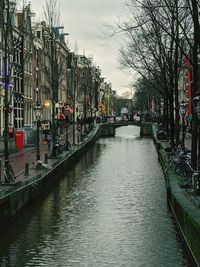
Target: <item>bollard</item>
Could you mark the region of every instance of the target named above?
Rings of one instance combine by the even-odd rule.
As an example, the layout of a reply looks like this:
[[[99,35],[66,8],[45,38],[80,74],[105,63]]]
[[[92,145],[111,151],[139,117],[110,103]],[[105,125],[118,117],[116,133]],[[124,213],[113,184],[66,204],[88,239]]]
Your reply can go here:
[[[25,166],[25,174],[23,175],[28,176],[29,176],[29,163],[26,163]]]
[[[48,164],[48,155],[49,154],[45,153],[45,157],[44,162],[46,164]]]
[[[2,176],[2,160],[0,158],[0,184],[1,186],[2,178],[1,180]]]

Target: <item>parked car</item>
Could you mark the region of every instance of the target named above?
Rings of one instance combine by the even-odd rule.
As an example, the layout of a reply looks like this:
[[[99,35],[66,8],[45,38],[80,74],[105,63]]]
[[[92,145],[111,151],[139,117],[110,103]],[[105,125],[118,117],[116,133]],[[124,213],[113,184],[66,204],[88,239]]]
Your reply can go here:
[[[128,115],[124,114],[126,115],[123,115],[122,120],[124,121],[128,121]]]
[[[110,123],[114,123],[116,118],[116,116],[114,115],[110,115],[106,117],[107,122]]]
[[[140,115],[136,114],[133,116],[134,121],[140,121],[141,119]]]
[[[116,116],[116,122],[121,122],[123,119],[121,116]]]

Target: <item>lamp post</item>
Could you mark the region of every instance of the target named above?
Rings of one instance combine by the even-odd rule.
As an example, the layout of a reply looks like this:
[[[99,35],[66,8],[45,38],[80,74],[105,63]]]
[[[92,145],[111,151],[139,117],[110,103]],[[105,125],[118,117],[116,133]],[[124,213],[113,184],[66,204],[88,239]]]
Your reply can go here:
[[[188,103],[183,101],[182,101],[179,107],[180,108],[180,112],[182,117],[182,148],[185,149],[185,116],[187,109],[187,107]]]
[[[82,142],[83,140],[83,117],[81,117],[80,124],[80,128],[81,126],[80,131],[80,138]]]
[[[42,109],[41,106],[37,105],[35,108],[36,126],[37,124],[37,137],[36,141],[37,139],[36,148],[36,161],[40,161],[40,134],[41,118],[41,113]]]
[[[193,101],[194,112],[196,113],[197,117],[197,127],[198,135],[199,137],[200,129],[199,121],[200,119],[200,93],[198,93],[194,98],[193,96],[192,103]],[[200,159],[200,136],[198,139],[198,148],[197,152],[198,150],[197,164],[197,168],[199,168],[200,166],[199,167],[200,161],[199,163]]]
[[[197,115],[198,119],[200,119],[200,94],[196,96],[193,98],[193,101],[194,109]]]

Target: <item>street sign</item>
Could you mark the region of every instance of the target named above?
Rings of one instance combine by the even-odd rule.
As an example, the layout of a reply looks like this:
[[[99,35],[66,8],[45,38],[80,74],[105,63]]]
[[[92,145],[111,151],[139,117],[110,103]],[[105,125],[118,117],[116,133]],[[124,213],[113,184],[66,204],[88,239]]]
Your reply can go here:
[[[3,96],[4,98],[5,94],[5,89],[1,89],[0,92],[1,96]]]
[[[58,101],[58,104],[60,108],[64,107],[64,101]]]
[[[40,106],[34,106],[34,110],[36,111],[40,110],[38,111],[42,110],[42,107]]]

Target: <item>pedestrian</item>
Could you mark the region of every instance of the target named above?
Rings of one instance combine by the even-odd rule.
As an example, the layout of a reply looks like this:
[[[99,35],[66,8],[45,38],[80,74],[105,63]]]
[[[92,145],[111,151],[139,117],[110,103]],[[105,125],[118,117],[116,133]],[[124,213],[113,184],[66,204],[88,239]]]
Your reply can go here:
[[[70,150],[71,146],[71,144],[67,138],[65,145],[65,150]]]
[[[77,118],[77,124],[80,124],[81,118],[80,120],[80,115],[78,115]]]
[[[48,148],[49,152],[51,147],[51,143],[52,137],[51,139],[51,134],[50,131],[47,135]]]

